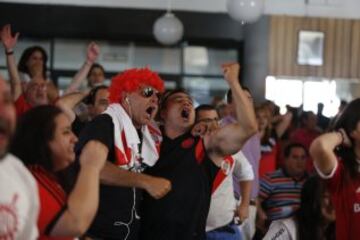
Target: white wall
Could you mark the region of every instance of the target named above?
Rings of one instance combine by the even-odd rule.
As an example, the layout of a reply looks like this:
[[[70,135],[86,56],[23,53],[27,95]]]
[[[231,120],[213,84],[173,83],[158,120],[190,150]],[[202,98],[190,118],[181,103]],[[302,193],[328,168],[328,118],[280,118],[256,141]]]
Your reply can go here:
[[[340,18],[360,18],[360,0],[308,0],[309,3],[306,5],[304,0],[265,0],[266,6],[265,12],[268,14],[279,14],[305,16],[329,17]]]
[[[304,16],[304,15],[325,17],[346,18],[360,18],[360,0],[264,0],[265,2],[265,14],[280,14]],[[115,7],[151,9],[166,9],[170,0],[0,0],[0,2],[8,2],[15,3],[15,2],[39,4],[62,4],[71,5],[92,6]],[[210,12],[226,12],[226,0],[172,0],[172,8],[178,10]],[[305,1],[309,2],[306,8]]]
[[[219,12],[225,12],[225,8],[226,0],[162,0],[0,0],[0,2],[14,2],[42,4],[60,4],[75,5],[92,6],[115,7],[133,8],[152,9],[166,9],[170,1],[173,9],[189,11]]]

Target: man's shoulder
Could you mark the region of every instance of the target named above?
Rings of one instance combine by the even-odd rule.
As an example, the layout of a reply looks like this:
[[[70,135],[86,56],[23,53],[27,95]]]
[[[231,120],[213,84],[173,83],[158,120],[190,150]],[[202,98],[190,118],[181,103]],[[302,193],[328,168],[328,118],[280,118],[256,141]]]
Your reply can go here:
[[[77,143],[75,148],[78,155],[81,151],[79,150],[81,149],[85,146],[88,141],[93,140],[97,140],[103,143],[108,146],[112,145],[111,141],[113,140],[114,125],[110,116],[106,114],[101,114],[85,125],[84,129],[81,132],[79,136],[79,140]]]
[[[29,185],[34,185],[35,183],[34,177],[32,175],[25,165],[15,156],[9,153],[0,161],[0,171],[14,178],[15,181],[21,182],[21,181]]]
[[[279,177],[281,177],[285,176],[283,169],[280,168],[276,170],[268,173],[266,175],[270,176],[274,178]]]
[[[237,162],[240,162],[244,160],[245,158],[246,160],[246,157],[241,150],[236,153],[230,156]]]
[[[23,163],[15,156],[9,153],[1,160],[3,163],[1,168],[11,167],[14,168],[22,170],[27,170]]]
[[[97,116],[92,120],[85,125],[84,129],[81,133],[80,137],[85,133],[93,132],[93,131],[97,132],[100,130],[105,131],[108,129],[112,129],[114,126],[112,119],[108,114],[101,114]]]
[[[275,180],[277,179],[286,177],[286,176],[283,171],[282,169],[277,169],[277,170],[270,172],[267,173],[263,175],[262,179]]]

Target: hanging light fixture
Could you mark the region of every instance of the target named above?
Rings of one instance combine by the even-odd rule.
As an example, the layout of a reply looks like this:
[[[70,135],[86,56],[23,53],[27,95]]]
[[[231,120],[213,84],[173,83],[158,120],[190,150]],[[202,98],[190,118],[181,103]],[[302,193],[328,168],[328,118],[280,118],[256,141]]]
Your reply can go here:
[[[153,33],[156,40],[161,43],[165,45],[172,45],[177,43],[183,36],[184,29],[183,26],[182,22],[171,12],[171,0],[169,0],[168,3],[168,8],[166,13],[162,16],[156,20],[153,26]]]
[[[260,18],[263,13],[264,4],[264,0],[227,0],[227,10],[229,14],[233,19],[242,23],[251,23],[255,22]]]

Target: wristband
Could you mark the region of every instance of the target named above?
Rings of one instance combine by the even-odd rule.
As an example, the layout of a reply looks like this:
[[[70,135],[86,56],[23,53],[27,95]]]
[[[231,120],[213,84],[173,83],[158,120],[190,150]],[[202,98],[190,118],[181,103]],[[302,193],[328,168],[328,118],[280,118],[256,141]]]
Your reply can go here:
[[[7,49],[9,50],[5,50],[5,54],[7,55],[11,55],[14,54],[14,50],[12,49]]]
[[[93,64],[93,62],[89,60],[86,60],[85,63],[85,65],[89,65],[92,66]]]

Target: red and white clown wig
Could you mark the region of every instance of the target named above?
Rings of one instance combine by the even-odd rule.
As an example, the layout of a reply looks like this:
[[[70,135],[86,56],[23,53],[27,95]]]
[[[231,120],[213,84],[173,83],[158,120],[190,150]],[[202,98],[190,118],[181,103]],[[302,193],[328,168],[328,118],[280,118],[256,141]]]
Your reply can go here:
[[[149,86],[155,89],[161,93],[164,91],[164,83],[157,73],[152,71],[148,68],[134,68],[132,69],[126,70],[123,72],[118,74],[112,78],[111,84],[109,88],[109,97],[110,103],[120,103],[122,98],[122,93],[125,92],[131,93],[136,91],[140,88],[144,86]]]

